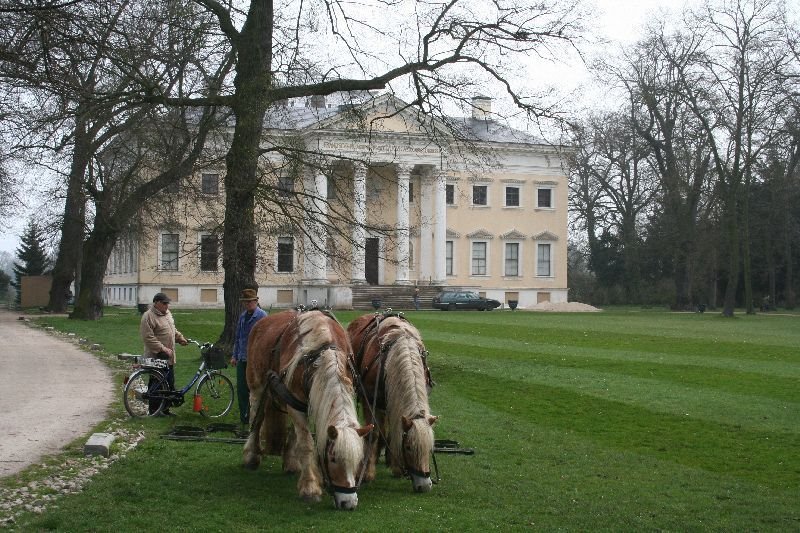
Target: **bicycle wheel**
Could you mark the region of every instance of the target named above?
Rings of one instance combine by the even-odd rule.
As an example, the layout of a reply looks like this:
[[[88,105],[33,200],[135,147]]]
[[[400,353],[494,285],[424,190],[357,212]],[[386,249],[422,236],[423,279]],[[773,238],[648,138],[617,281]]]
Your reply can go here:
[[[157,415],[164,409],[167,402],[162,393],[167,392],[169,387],[165,376],[153,369],[146,368],[137,371],[131,375],[124,388],[124,406],[131,417],[144,417]]]
[[[232,383],[228,377],[219,372],[213,371],[205,374],[201,379],[197,387],[196,394],[200,395],[202,399],[202,406],[200,412],[203,416],[214,418],[225,416],[231,409],[234,399],[234,388]]]

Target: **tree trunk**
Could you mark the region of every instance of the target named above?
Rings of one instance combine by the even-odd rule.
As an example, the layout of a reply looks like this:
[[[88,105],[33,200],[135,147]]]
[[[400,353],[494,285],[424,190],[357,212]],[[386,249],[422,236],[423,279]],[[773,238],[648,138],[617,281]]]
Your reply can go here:
[[[722,315],[728,317],[733,317],[735,312],[736,294],[738,286],[739,270],[739,230],[737,222],[737,203],[735,194],[729,193],[725,207],[726,211],[724,218],[726,236],[728,252],[728,273],[724,297]]]
[[[62,313],[66,311],[68,303],[68,295],[71,283],[76,279],[76,275],[79,270],[80,257],[82,250],[85,222],[85,207],[86,199],[83,186],[85,174],[91,155],[84,121],[80,119],[74,130],[76,139],[68,180],[67,191],[58,252],[52,276],[52,283],[49,297],[48,308],[51,312]]]
[[[247,18],[238,39],[238,56],[237,71],[234,83],[236,90],[233,109],[236,121],[231,147],[226,157],[226,212],[223,239],[223,251],[225,318],[224,328],[217,343],[225,347],[233,345],[237,320],[241,311],[240,292],[246,288],[258,288],[255,278],[256,248],[254,211],[261,137],[268,101],[267,94],[270,84],[273,8],[271,0],[258,0],[251,2]]]
[[[96,320],[103,316],[103,281],[108,261],[117,238],[117,233],[104,225],[98,219],[83,247],[85,257],[91,257],[92,260],[82,262],[81,275],[82,282],[80,291],[77,297],[74,309],[70,315],[71,319]]]

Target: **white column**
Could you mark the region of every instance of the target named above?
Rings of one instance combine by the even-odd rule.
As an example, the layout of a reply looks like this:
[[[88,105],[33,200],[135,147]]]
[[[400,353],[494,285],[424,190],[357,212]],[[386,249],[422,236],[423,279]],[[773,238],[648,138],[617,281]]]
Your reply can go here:
[[[355,162],[354,167],[353,181],[354,203],[353,208],[354,222],[352,234],[352,257],[351,284],[366,284],[365,271],[366,215],[366,188],[367,166],[363,163]]]
[[[409,194],[409,187],[411,168],[413,167],[406,165],[397,165],[397,204],[396,247],[397,253],[396,257],[397,263],[395,284],[402,285],[410,285],[409,274],[409,223],[410,217]]]
[[[433,184],[433,219],[432,223],[433,235],[433,257],[434,261],[433,270],[433,278],[432,283],[436,285],[447,285],[446,268],[446,210],[447,210],[445,189],[446,185],[446,176],[444,172],[440,172],[434,179]]]
[[[433,247],[432,232],[433,210],[433,188],[435,183],[430,170],[426,170],[421,184],[420,199],[421,214],[420,233],[419,266],[419,279],[420,283],[426,283],[433,278]]]
[[[327,284],[327,262],[326,258],[327,236],[327,176],[318,169],[312,169],[305,176],[305,190],[306,196],[305,201],[306,211],[304,243],[304,283],[311,284]]]

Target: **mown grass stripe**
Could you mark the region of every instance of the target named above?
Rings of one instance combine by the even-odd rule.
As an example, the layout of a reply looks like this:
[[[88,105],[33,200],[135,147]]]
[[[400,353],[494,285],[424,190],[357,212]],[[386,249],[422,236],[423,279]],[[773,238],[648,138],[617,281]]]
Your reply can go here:
[[[794,528],[796,524],[794,492],[761,484],[751,480],[677,463],[662,455],[612,448],[588,432],[577,433],[568,428],[548,426],[521,412],[509,413],[474,395],[470,384],[461,382],[459,373],[453,373],[434,392],[435,413],[441,415],[436,435],[458,440],[465,446],[477,446],[476,455],[468,459],[439,456],[444,484],[462,487],[492,486],[503,496],[498,498],[499,514],[521,518],[529,527],[546,525],[546,529],[613,530],[688,530],[694,524],[706,524],[720,530],[739,530],[745,524],[781,529]],[[465,514],[475,506],[466,505]],[[469,501],[470,489],[463,496]]]
[[[608,448],[648,455],[663,460],[768,485],[781,490],[800,490],[800,461],[793,451],[800,447],[800,436],[795,433],[782,433],[748,428],[680,415],[655,412],[635,404],[613,399],[606,399],[572,389],[499,377],[485,372],[464,369],[457,361],[447,360],[440,366],[441,379],[469,399],[487,406],[501,414],[551,428],[557,428],[572,434],[582,435]]]
[[[679,365],[687,367],[698,367],[720,369],[785,378],[800,379],[800,363],[788,362],[780,360],[769,361],[755,360],[743,357],[711,357],[707,355],[691,355],[677,354],[659,351],[652,351],[613,349],[602,347],[581,347],[570,344],[511,339],[489,334],[458,334],[439,331],[426,332],[425,340],[428,345],[434,342],[455,343],[496,350],[502,342],[502,354],[517,353],[524,357],[535,355],[545,355],[559,357],[574,357],[591,358],[609,361],[622,361],[641,362],[659,365]]]
[[[682,383],[674,380],[663,380],[657,375],[650,377],[633,376],[617,371],[603,371],[581,368],[577,364],[561,366],[535,361],[510,361],[503,358],[487,358],[479,353],[470,353],[468,348],[458,345],[450,345],[447,349],[449,356],[442,354],[431,361],[434,377],[441,364],[454,366],[468,372],[490,375],[496,378],[569,389],[584,395],[638,405],[651,411],[701,419],[753,429],[791,433],[800,433],[800,402],[765,397],[756,393],[753,388],[749,394],[726,391],[715,387],[712,383],[700,386]]]
[[[697,332],[694,336],[688,333],[668,339],[644,325],[632,324],[618,331],[599,330],[595,327],[576,327],[570,322],[562,328],[560,324],[548,326],[533,320],[522,323],[510,323],[494,320],[462,322],[463,321],[439,322],[426,319],[426,333],[465,335],[494,338],[503,342],[527,342],[531,345],[546,344],[569,346],[576,348],[619,350],[625,351],[635,347],[637,352],[675,355],[700,354],[704,357],[728,359],[735,355],[752,362],[770,362],[800,364],[800,335],[782,336],[783,342],[777,342],[778,335],[756,342],[750,337],[735,340],[737,336],[715,330]],[[800,324],[795,321],[792,325],[800,330]]]

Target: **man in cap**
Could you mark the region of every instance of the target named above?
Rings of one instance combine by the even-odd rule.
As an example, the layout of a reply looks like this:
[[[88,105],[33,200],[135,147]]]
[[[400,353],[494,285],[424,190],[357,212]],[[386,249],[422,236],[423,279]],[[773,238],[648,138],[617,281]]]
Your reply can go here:
[[[170,388],[174,390],[174,366],[176,361],[175,346],[176,341],[183,346],[189,343],[182,334],[176,329],[173,318],[169,310],[170,298],[162,292],[158,292],[153,298],[153,304],[142,316],[140,323],[140,335],[144,344],[144,356],[158,358],[167,359],[169,363],[167,377]],[[174,416],[167,407],[161,415]],[[151,403],[150,407],[151,415],[157,406]]]
[[[237,379],[237,393],[241,424],[245,425],[249,424],[249,390],[246,377],[247,347],[248,338],[253,325],[259,320],[265,317],[269,314],[259,307],[257,289],[243,289],[240,300],[243,304],[245,309],[240,316],[237,325],[233,352],[230,364],[236,367]]]

